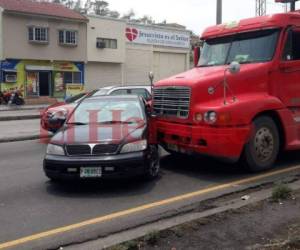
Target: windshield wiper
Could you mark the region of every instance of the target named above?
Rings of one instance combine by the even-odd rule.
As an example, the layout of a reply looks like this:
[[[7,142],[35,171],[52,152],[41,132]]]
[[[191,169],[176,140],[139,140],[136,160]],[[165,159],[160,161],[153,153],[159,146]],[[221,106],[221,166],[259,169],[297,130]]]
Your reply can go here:
[[[133,121],[105,121],[101,122],[98,122],[98,124],[131,124],[135,122]]]
[[[87,123],[79,122],[73,122],[69,123],[66,124],[70,125],[87,125]]]

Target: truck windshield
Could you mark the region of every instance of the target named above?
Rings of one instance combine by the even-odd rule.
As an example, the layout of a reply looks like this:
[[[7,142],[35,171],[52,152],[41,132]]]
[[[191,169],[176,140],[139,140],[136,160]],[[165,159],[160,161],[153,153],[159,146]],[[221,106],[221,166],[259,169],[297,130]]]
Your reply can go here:
[[[204,45],[198,65],[199,67],[203,67],[229,64],[233,61],[236,61],[240,63],[249,63],[269,61],[272,60],[276,46],[279,30],[277,29],[268,30],[251,32],[237,34],[230,36],[219,38],[210,39],[205,41]]]

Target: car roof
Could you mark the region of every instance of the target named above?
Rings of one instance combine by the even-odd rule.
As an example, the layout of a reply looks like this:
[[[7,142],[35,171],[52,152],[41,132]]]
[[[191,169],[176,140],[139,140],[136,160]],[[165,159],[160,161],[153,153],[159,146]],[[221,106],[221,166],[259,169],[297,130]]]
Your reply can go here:
[[[131,95],[112,95],[114,96],[107,95],[99,96],[101,95],[97,96],[94,96],[88,97],[85,99],[83,100],[97,100],[102,99],[100,100],[104,99],[105,101],[105,99],[110,100],[140,100],[139,96]]]
[[[107,90],[118,89],[125,89],[132,88],[130,89],[141,88],[146,88],[144,89],[150,90],[151,88],[151,86],[149,85],[125,85],[123,86],[108,86],[99,88],[99,90],[103,89]]]

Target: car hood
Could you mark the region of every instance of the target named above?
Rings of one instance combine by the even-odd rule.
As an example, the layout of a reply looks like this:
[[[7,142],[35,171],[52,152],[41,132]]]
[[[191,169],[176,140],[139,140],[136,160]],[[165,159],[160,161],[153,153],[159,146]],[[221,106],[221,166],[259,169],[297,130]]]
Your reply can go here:
[[[146,130],[146,123],[137,123],[135,124],[115,124],[93,125],[94,124],[86,125],[66,125],[59,130],[51,139],[50,143],[59,144],[70,144],[93,143],[109,143],[120,144],[126,142],[135,141],[144,138]]]

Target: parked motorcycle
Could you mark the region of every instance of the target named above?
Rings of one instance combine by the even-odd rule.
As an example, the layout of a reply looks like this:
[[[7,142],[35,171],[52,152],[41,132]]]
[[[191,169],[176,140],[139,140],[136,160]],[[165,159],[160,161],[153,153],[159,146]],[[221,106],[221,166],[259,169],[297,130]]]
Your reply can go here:
[[[7,91],[2,92],[1,90],[0,92],[0,104],[8,104],[11,98],[11,93]]]
[[[8,102],[8,104],[22,105],[24,104],[24,100],[21,93],[19,92],[21,91],[16,91],[18,90],[14,91],[13,94],[12,92],[10,98]]]

